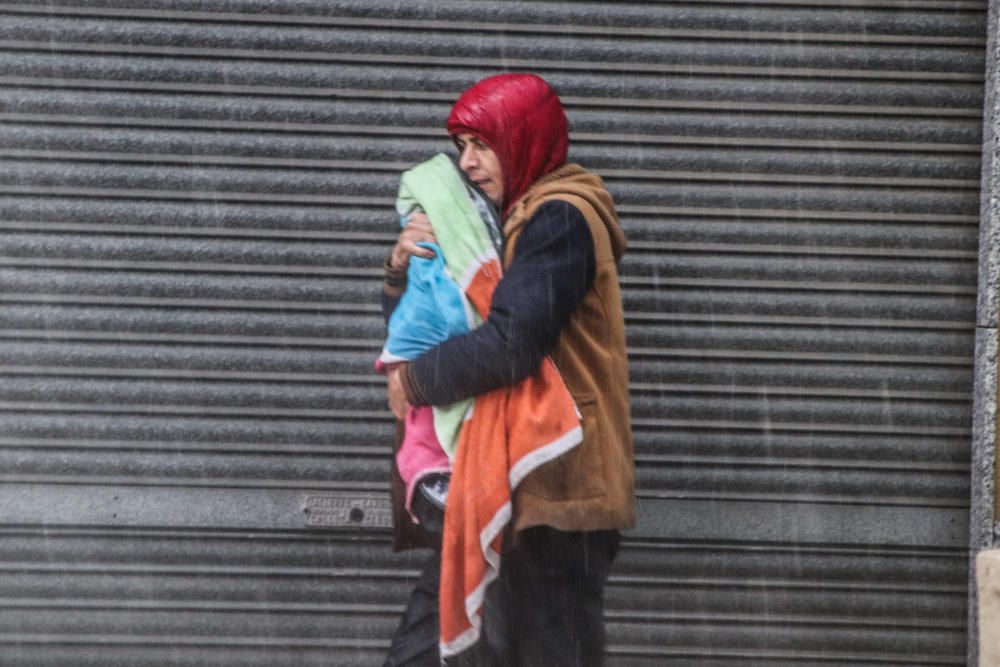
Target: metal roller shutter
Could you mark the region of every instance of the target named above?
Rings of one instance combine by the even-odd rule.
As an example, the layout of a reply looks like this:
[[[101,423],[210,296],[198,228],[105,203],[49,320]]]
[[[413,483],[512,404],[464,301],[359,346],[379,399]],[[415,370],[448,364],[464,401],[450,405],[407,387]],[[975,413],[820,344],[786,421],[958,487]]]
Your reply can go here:
[[[567,102],[574,142],[571,156],[607,178],[632,244],[622,267],[627,311],[640,498],[640,527],[630,534],[608,590],[609,656],[613,665],[965,665],[969,443],[986,3],[978,1],[802,0],[603,3],[519,2],[160,1],[68,0],[57,4],[0,3],[0,662],[6,665],[378,665],[421,556],[390,554],[385,520],[387,458],[392,426],[372,364],[382,333],[377,304],[381,260],[393,236],[391,204],[400,170],[449,145],[441,127],[451,101],[471,82],[502,69],[531,69],[550,79]]]

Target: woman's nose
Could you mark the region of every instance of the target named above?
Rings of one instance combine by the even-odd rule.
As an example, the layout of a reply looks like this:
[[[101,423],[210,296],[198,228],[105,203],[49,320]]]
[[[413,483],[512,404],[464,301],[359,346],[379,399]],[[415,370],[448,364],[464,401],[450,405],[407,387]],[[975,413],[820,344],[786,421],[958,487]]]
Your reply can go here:
[[[475,156],[475,152],[469,145],[463,149],[460,157],[459,164],[460,168],[464,171],[466,171],[474,166],[476,162]]]

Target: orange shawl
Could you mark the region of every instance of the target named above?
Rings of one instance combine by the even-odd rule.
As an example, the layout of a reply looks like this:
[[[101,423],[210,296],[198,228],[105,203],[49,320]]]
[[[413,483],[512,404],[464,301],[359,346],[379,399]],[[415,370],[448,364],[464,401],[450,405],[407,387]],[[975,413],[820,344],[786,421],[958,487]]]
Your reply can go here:
[[[441,654],[445,657],[457,654],[475,643],[479,639],[483,602],[487,585],[499,575],[504,530],[512,518],[512,497],[517,486],[527,474],[576,446],[582,439],[580,416],[569,392],[552,360],[546,357],[534,375],[511,387],[500,388],[477,397],[470,415],[461,428],[446,506],[441,562],[440,608]],[[468,298],[484,320],[487,316],[494,289],[502,276],[499,260],[492,259],[482,265],[465,290]]]

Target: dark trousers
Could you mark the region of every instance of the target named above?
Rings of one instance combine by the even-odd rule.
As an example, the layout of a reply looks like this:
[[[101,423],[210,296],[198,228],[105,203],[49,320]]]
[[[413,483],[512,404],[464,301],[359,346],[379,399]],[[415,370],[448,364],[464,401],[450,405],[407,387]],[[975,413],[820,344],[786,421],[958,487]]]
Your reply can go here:
[[[604,590],[610,567],[617,553],[620,538],[617,531],[565,532],[546,527],[533,527],[520,532],[516,542],[502,554],[500,576],[488,587],[484,603],[481,637],[477,644],[447,662],[456,667],[589,667],[602,665],[605,640],[603,616]],[[439,667],[438,591],[440,579],[440,553],[434,552],[416,585],[395,635],[384,667]]]

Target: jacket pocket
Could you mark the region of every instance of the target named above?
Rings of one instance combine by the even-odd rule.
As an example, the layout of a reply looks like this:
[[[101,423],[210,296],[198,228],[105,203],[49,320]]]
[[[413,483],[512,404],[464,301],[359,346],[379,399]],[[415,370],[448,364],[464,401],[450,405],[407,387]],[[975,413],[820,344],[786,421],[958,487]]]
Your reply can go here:
[[[600,429],[597,418],[596,396],[591,395],[573,397],[581,416],[583,439],[577,446],[550,462],[543,464],[524,481],[524,491],[549,500],[576,500],[603,496],[607,493]]]

